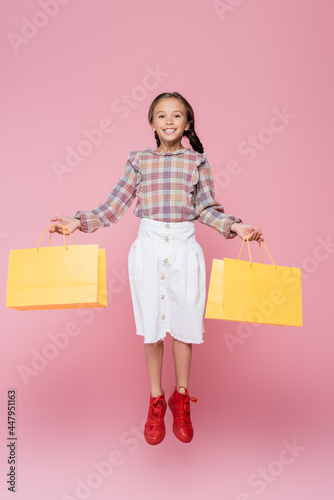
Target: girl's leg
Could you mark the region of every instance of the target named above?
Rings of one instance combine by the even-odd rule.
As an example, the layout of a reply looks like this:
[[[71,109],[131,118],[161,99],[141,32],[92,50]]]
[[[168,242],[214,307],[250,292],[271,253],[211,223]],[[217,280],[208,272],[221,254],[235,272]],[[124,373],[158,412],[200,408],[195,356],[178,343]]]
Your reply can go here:
[[[192,344],[183,342],[173,338],[173,352],[175,368],[176,384],[177,389],[179,393],[185,394],[185,389],[181,387],[179,390],[179,386],[183,386],[188,389],[189,378],[190,374],[192,351]]]
[[[147,368],[148,375],[150,383],[152,397],[155,397],[161,395],[163,391],[161,386],[162,372],[163,355],[164,351],[164,346],[163,339],[155,344],[153,343],[144,343]]]

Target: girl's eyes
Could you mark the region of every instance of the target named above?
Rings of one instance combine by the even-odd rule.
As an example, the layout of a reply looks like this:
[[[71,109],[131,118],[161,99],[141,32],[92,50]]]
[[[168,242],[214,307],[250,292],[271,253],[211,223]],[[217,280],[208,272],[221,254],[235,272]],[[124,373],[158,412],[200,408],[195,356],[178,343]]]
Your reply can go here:
[[[164,115],[158,115],[158,118],[164,117]],[[177,115],[173,115],[176,117],[180,117],[180,116],[178,113]]]

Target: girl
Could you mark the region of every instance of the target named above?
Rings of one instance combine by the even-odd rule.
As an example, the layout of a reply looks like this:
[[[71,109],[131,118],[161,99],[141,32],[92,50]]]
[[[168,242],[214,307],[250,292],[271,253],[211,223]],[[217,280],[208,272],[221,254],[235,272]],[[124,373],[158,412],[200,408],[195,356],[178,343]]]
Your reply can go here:
[[[137,334],[143,336],[147,368],[150,385],[149,411],[144,431],[145,440],[152,445],[159,444],[165,437],[164,417],[167,405],[161,383],[162,367],[164,347],[163,340],[168,331],[173,338],[173,351],[176,381],[176,385],[168,403],[173,415],[173,432],[178,439],[186,443],[191,442],[194,433],[190,416],[190,401],[197,402],[196,398],[189,396],[188,387],[193,343],[203,343],[206,290],[205,262],[202,250],[195,238],[194,219],[219,231],[227,239],[249,235],[249,240],[263,241],[261,230],[256,226],[244,223],[240,218],[225,214],[222,205],[215,201],[214,187],[211,169],[202,145],[195,131],[195,122],[193,108],[180,93],[161,93],[153,100],[148,113],[148,120],[155,136],[157,148],[148,147],[144,150],[130,151],[123,175],[106,200],[89,212],[77,211],[73,217],[57,216],[50,219],[72,231],[95,232],[98,228],[113,225],[120,219],[137,196],[137,203],[133,212],[140,220],[138,236],[130,248],[128,260],[129,279]],[[183,147],[181,140],[185,135],[192,147]],[[56,225],[48,231],[62,233],[62,228]]]

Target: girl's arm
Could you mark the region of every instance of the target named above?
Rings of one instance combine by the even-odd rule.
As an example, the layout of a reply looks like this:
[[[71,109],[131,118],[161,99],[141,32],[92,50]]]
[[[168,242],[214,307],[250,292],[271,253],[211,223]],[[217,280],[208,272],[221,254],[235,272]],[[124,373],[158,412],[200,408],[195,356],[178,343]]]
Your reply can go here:
[[[80,220],[79,230],[83,232],[93,232],[102,227],[106,227],[115,224],[122,217],[133,201],[136,195],[136,185],[137,179],[136,170],[133,164],[134,152],[128,152],[128,158],[123,175],[119,181],[110,193],[107,200],[90,211],[77,211],[73,217]]]
[[[205,160],[198,166],[199,179],[196,185],[195,203],[195,207],[198,213],[198,220],[202,223],[211,226],[222,234],[227,240],[235,237],[238,234],[232,230],[231,227],[234,223],[236,227],[238,222],[242,224],[242,219],[239,218],[232,215],[225,214],[223,206],[215,200],[215,195],[213,179],[210,165],[205,156]]]

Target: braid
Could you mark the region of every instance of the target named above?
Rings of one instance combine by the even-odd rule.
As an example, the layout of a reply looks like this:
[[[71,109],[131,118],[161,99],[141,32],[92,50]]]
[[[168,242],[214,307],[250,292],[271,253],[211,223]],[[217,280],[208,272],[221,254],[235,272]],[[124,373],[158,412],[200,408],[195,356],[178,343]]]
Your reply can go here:
[[[194,150],[200,153],[204,153],[204,149],[202,144],[195,131],[193,121],[192,123],[191,121],[189,130],[186,130],[184,133],[188,139],[193,149]]]
[[[157,145],[157,148],[160,146],[161,142],[158,135],[156,131],[154,133]]]
[[[171,92],[166,92],[157,96],[153,101],[149,109],[148,116],[149,123],[152,124],[153,119],[153,115],[154,109],[156,105],[161,99],[173,97],[178,99],[184,106],[186,111],[186,118],[190,125],[188,130],[185,130],[183,135],[187,137],[194,151],[201,153],[203,153],[204,149],[202,144],[200,140],[195,131],[195,123],[194,112],[190,104],[180,93],[176,92],[170,93]],[[160,146],[161,142],[158,135],[156,131],[154,133],[156,142],[158,147]]]

